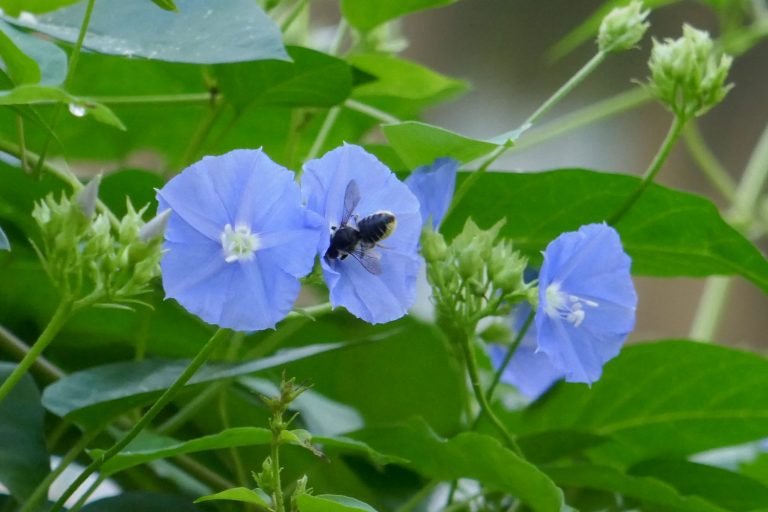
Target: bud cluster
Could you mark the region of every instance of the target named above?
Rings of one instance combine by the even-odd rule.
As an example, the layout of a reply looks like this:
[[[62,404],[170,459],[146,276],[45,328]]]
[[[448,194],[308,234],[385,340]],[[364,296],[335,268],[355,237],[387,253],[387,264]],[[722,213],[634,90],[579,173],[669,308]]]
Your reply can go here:
[[[136,211],[129,201],[127,214],[121,220],[113,221],[104,213],[97,213],[96,209],[100,177],[96,177],[72,197],[63,196],[57,201],[51,194],[36,204],[32,214],[40,229],[42,245],[38,250],[46,270],[55,285],[63,295],[83,304],[130,302],[132,297],[149,291],[149,281],[159,274],[159,264],[162,251],[163,232],[170,213],[164,212],[145,224],[142,215],[147,208]]]
[[[600,51],[606,53],[625,51],[635,47],[640,41],[650,25],[646,20],[650,10],[643,10],[643,3],[638,0],[633,0],[628,6],[613,9],[602,21],[600,26],[597,40]]]
[[[506,314],[513,304],[525,298],[527,294],[527,286],[522,278],[528,260],[515,251],[508,240],[498,240],[498,235],[504,220],[487,230],[481,230],[470,218],[466,223],[462,232],[448,245],[441,234],[426,229],[422,238],[422,251],[428,266],[427,273],[432,289],[439,320],[452,323],[455,328],[474,327],[480,319],[489,316]]]
[[[708,33],[684,24],[682,37],[677,39],[665,39],[663,43],[655,40],[649,63],[651,74],[649,85],[653,94],[678,116],[685,120],[701,115],[721,101],[727,93],[731,86],[725,84],[732,60],[729,55],[718,55]]]

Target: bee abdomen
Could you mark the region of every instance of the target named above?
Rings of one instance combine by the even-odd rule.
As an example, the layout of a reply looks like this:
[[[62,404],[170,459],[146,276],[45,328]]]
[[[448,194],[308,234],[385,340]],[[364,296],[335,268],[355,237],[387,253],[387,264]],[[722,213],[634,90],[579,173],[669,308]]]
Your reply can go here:
[[[365,217],[358,222],[357,226],[363,241],[370,244],[373,244],[386,238],[394,232],[397,223],[395,215],[388,211],[379,211]]]

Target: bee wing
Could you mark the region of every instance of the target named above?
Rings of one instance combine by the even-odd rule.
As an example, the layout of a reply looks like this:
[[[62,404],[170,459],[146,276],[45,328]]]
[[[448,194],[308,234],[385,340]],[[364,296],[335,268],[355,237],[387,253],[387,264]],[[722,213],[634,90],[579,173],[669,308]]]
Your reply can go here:
[[[346,225],[360,200],[360,194],[358,186],[355,180],[350,180],[346,187],[344,199],[344,209],[341,224]]]
[[[350,253],[366,270],[372,274],[377,275],[381,273],[381,266],[380,262],[381,256],[377,251],[357,249]]]

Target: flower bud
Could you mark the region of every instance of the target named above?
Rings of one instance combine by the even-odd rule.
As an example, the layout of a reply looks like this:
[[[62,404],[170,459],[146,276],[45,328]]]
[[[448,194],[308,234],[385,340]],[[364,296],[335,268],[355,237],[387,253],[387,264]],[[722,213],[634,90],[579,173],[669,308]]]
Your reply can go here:
[[[138,233],[138,237],[142,242],[147,243],[156,238],[160,238],[163,236],[171,214],[171,209],[167,209],[159,213],[148,222],[141,227]]]
[[[271,457],[267,456],[262,465],[262,471],[259,473],[251,473],[258,487],[270,495],[273,491],[272,484],[274,476],[273,472],[275,471]]]
[[[479,273],[484,269],[484,256],[481,243],[473,242],[463,248],[459,248],[457,255],[458,272],[461,277],[466,280]]]
[[[448,247],[442,235],[441,234],[430,229],[425,229],[422,233],[422,253],[425,259],[429,263],[434,263],[444,261],[448,255]]]
[[[487,342],[505,343],[512,339],[512,330],[508,322],[493,321],[484,328],[479,334],[482,339]]]
[[[630,4],[624,7],[614,9],[603,19],[599,29],[598,38],[598,44],[600,51],[605,53],[622,51],[630,49],[639,43],[650,25],[646,20],[650,10],[642,11],[643,3],[638,0],[633,0]]]
[[[86,218],[91,219],[95,212],[98,199],[98,193],[102,175],[100,174],[89,181],[85,187],[79,191],[76,197],[76,201]]]
[[[661,43],[655,40],[649,63],[651,74],[649,85],[655,96],[677,115],[686,120],[702,114],[718,103],[724,98],[731,86],[724,84],[733,59],[727,55],[717,55],[712,41],[707,32],[685,25],[683,29],[683,36],[675,40],[667,39]]]

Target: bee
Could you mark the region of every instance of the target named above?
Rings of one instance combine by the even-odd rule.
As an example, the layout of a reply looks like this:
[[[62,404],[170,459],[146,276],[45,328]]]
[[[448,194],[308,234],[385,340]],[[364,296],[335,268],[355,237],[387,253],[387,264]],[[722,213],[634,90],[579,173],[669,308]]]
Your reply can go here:
[[[345,190],[343,214],[340,225],[331,227],[330,245],[325,255],[326,260],[345,260],[350,254],[370,273],[376,275],[381,272],[380,261],[381,255],[374,250],[378,243],[392,234],[397,226],[396,216],[390,211],[379,211],[361,218],[353,213],[360,200],[359,188],[355,180],[350,180]],[[354,219],[354,226],[349,222]]]

